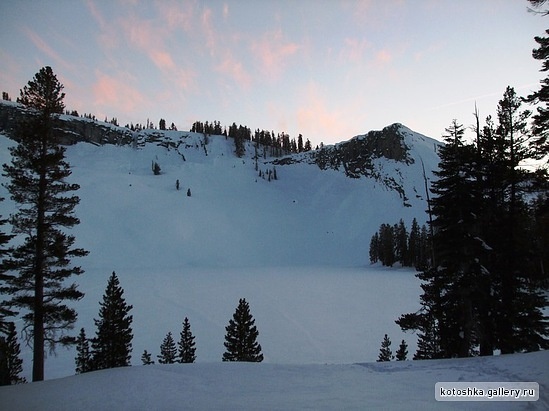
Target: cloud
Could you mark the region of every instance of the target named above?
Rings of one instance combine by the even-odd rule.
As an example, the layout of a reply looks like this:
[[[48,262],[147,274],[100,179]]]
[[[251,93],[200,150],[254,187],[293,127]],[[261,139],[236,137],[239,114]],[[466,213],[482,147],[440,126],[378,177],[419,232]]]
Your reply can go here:
[[[311,82],[307,86],[303,93],[300,106],[296,110],[295,115],[298,128],[305,135],[311,136],[311,140],[315,140],[320,136],[330,136],[335,137],[340,136],[344,137],[349,136],[352,132],[349,127],[349,118],[348,113],[345,113],[345,108],[340,107],[336,109],[329,107],[328,100],[322,93],[319,87],[316,83]]]
[[[27,27],[23,27],[23,31],[26,35],[31,41],[40,51],[57,64],[68,70],[74,70],[74,65],[70,63],[66,60],[61,57],[43,38],[33,31]]]
[[[283,70],[288,60],[298,52],[303,47],[298,44],[285,39],[281,29],[268,32],[263,34],[260,39],[252,42],[251,49],[253,53],[258,59],[260,63],[262,72],[271,79],[279,76]]]
[[[390,51],[386,49],[382,49],[375,53],[374,60],[374,64],[379,67],[380,67],[384,66],[388,64],[393,60],[393,56],[391,52]]]
[[[233,56],[230,52],[226,52],[224,58],[218,66],[217,69],[220,72],[230,77],[242,88],[246,89],[250,87],[252,82],[252,78],[250,74],[246,71],[242,63]]]
[[[139,107],[143,105],[146,100],[145,96],[137,89],[131,86],[129,78],[117,78],[100,72],[96,72],[97,80],[93,86],[94,105],[106,112],[118,112],[121,110],[126,113],[135,112]]]
[[[344,45],[340,53],[340,59],[347,63],[358,63],[362,61],[364,56],[365,51],[371,48],[371,43],[365,39],[349,38],[344,39]]]

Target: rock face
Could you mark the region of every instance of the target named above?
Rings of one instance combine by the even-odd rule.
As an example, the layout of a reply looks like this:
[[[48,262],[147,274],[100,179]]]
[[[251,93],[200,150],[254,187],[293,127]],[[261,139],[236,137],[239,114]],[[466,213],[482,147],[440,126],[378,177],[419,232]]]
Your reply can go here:
[[[324,147],[315,152],[315,163],[322,169],[331,168],[337,170],[343,168],[347,176],[353,178],[358,178],[362,176],[372,176],[373,168],[372,160],[382,157],[407,164],[413,164],[414,160],[409,154],[409,150],[404,141],[404,136],[401,132],[402,124],[395,123],[379,131],[371,131],[365,135],[357,136],[348,141],[337,144],[333,146]]]
[[[80,117],[65,115],[57,115],[54,120],[54,127],[56,130],[61,144],[67,145],[74,144],[80,141],[84,141],[97,144],[130,144],[133,140],[134,136],[132,131],[126,128],[115,126],[111,124]],[[30,115],[32,115],[32,111],[16,103],[0,101],[0,130],[8,136],[12,138],[16,138],[15,132],[18,124],[22,122]]]

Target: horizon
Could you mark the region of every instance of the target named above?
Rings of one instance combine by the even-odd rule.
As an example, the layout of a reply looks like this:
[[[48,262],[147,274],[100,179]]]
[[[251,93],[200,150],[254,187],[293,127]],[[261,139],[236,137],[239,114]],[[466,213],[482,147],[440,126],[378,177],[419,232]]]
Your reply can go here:
[[[537,45],[533,37],[545,35],[545,18],[527,11],[528,1],[443,2],[386,2],[364,1],[319,2],[171,1],[141,1],[23,2],[8,0],[0,5],[5,22],[0,29],[0,51],[4,64],[0,77],[0,86],[15,102],[20,91],[41,67],[50,65],[64,87],[66,110],[94,114],[98,120],[116,117],[120,125],[151,122],[157,127],[160,118],[182,130],[189,130],[194,121],[220,121],[225,127],[235,122],[249,127],[288,133],[294,139],[300,134],[314,145],[333,144],[399,122],[419,133],[439,140],[454,118],[467,127],[472,124],[475,102],[479,108],[481,119],[494,112],[508,84],[520,95],[525,96],[538,89],[542,78],[541,63],[530,55]]]

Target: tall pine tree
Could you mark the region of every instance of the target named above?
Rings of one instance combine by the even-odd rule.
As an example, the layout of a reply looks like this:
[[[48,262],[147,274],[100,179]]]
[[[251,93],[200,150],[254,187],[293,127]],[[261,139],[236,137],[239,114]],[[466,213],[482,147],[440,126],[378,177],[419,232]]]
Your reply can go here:
[[[263,362],[263,355],[261,352],[261,346],[257,341],[258,331],[255,325],[255,321],[251,315],[249,305],[245,299],[240,299],[239,304],[235,312],[226,329],[226,333],[224,345],[226,350],[222,357],[222,361]]]
[[[109,279],[103,300],[100,304],[99,319],[94,320],[95,324],[97,328],[96,335],[92,342],[93,364],[93,369],[102,369],[129,366],[131,357],[133,335],[131,325],[133,318],[129,313],[133,306],[127,304],[123,295],[124,292],[120,284],[115,272],[113,272]]]
[[[194,363],[196,359],[196,350],[194,338],[190,328],[190,322],[186,316],[183,323],[183,328],[180,334],[180,340],[178,343],[178,361],[181,363]]]
[[[0,291],[12,297],[7,301],[8,307],[24,310],[25,333],[32,339],[33,353],[33,381],[44,380],[44,363],[46,342],[52,351],[58,343],[65,344],[74,343],[74,338],[65,336],[66,330],[72,329],[77,317],[76,311],[63,302],[80,300],[83,296],[75,284],[67,282],[72,275],[79,275],[84,272],[80,267],[72,265],[72,259],[86,255],[86,250],[73,247],[76,238],[61,231],[78,225],[79,221],[74,215],[74,209],[80,199],[71,193],[79,189],[79,185],[66,181],[71,174],[70,166],[64,158],[65,148],[61,147],[53,126],[53,118],[64,111],[62,86],[50,67],[43,67],[21,92],[18,101],[29,109],[27,119],[18,125],[16,132],[17,146],[10,148],[13,164],[3,166],[5,174],[11,181],[6,186],[13,200],[19,204],[18,210],[10,220],[14,234],[23,236],[22,243],[15,249],[4,265],[10,274],[5,276],[5,284]]]

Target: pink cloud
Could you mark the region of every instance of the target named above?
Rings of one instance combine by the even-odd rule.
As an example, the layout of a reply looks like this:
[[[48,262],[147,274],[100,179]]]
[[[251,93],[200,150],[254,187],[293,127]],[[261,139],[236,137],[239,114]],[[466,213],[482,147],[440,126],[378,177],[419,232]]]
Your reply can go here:
[[[382,49],[375,54],[374,59],[374,64],[377,66],[384,66],[388,64],[392,61],[393,57],[392,53],[386,49]]]
[[[346,38],[344,41],[344,45],[342,50],[340,54],[340,57],[344,62],[357,63],[362,61],[365,51],[371,47],[371,43],[364,39]]]
[[[126,113],[131,113],[136,111],[138,107],[142,106],[146,100],[144,95],[137,89],[131,86],[126,79],[117,78],[101,73],[96,73],[97,81],[93,86],[94,100],[94,104],[108,113],[113,110],[117,111],[121,110]]]
[[[248,72],[244,68],[241,62],[237,60],[227,51],[224,58],[217,68],[218,71],[230,77],[242,88],[249,88],[252,82],[252,78]]]
[[[264,74],[271,78],[278,76],[283,69],[287,61],[303,47],[295,43],[285,40],[282,32],[279,28],[279,30],[268,32],[263,35],[260,40],[252,42],[251,50],[259,60]]]
[[[344,108],[333,109],[329,107],[328,100],[321,92],[316,83],[310,83],[304,91],[301,104],[295,113],[298,129],[302,131],[304,135],[309,135],[311,140],[315,140],[317,136],[330,135],[335,137],[340,136],[347,136],[352,132],[349,128],[348,116]]]
[[[70,70],[74,69],[74,65],[70,63],[61,57],[43,38],[27,27],[23,27],[23,31],[35,46],[44,54],[49,58],[64,68]]]

